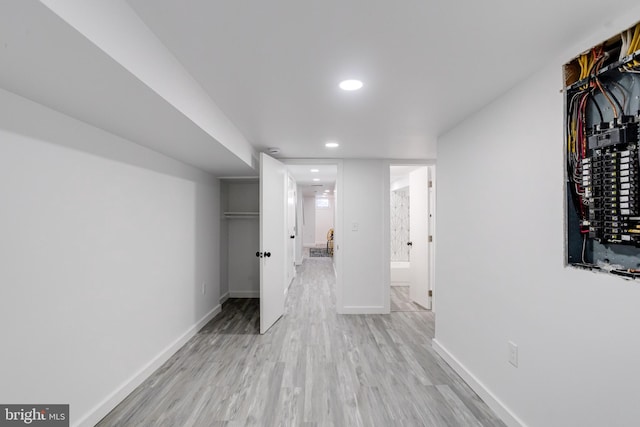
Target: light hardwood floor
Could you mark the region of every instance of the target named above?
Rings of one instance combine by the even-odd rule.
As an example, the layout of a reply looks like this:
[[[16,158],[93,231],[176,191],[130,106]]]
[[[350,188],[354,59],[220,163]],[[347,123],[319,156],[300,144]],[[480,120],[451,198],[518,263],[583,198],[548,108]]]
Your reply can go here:
[[[392,286],[391,289],[390,305],[390,311],[395,312],[427,311],[427,309],[422,307],[411,300],[410,295],[410,286]]]
[[[388,315],[337,315],[335,311],[334,277],[331,258],[306,258],[288,294],[285,315],[263,337],[258,334],[258,301],[254,299],[232,299],[225,304],[221,313],[97,425],[102,426],[441,426],[454,427],[471,426],[505,427],[497,417],[448,365],[433,352],[430,342],[434,333],[434,316],[430,311],[399,312]]]

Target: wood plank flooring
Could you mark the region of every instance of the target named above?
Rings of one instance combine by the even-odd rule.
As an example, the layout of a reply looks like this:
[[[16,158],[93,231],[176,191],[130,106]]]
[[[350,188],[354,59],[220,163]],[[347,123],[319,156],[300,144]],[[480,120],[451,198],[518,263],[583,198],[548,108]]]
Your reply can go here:
[[[427,309],[422,307],[411,300],[410,295],[410,286],[391,286],[390,311],[395,312],[427,311]]]
[[[214,319],[168,361],[100,422],[99,426],[432,426],[440,427],[483,426],[505,427],[497,417],[448,365],[433,352],[430,342],[434,333],[434,315],[429,311],[399,312],[388,315],[336,315],[335,310],[334,275],[330,258],[306,258],[288,294],[285,315],[263,336],[259,336],[258,299],[232,299],[225,303],[222,313]]]

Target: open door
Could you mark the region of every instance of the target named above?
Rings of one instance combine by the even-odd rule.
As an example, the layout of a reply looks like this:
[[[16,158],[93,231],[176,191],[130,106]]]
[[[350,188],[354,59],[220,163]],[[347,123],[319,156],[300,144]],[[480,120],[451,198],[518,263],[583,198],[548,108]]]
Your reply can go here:
[[[260,158],[260,249],[256,255],[260,258],[260,333],[264,334],[284,313],[286,270],[287,231],[286,226],[287,210],[287,175],[285,165],[262,152]]]
[[[429,170],[426,166],[418,169],[410,173],[410,241],[411,245],[410,258],[410,270],[411,274],[410,297],[412,301],[427,309],[431,309],[429,294],[430,285],[429,287],[430,276],[429,267],[430,263],[429,250],[429,193],[428,189],[429,177]]]

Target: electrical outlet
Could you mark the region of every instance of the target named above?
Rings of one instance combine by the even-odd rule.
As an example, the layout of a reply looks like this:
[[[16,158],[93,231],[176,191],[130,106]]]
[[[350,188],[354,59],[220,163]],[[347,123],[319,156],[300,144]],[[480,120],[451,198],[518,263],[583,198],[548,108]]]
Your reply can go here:
[[[508,341],[508,346],[509,352],[508,357],[509,363],[513,365],[514,367],[518,367],[518,347],[514,342],[510,341]]]
[[[206,291],[206,289],[205,282],[202,282],[202,294],[205,295]]]

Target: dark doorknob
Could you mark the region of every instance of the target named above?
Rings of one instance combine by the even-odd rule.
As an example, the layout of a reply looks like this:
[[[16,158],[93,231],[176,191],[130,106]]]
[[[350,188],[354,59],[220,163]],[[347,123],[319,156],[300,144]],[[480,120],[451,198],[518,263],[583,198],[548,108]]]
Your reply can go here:
[[[264,255],[264,257],[270,257],[271,255],[271,253],[269,252],[265,252]]]
[[[407,242],[407,245],[412,247],[412,242]]]
[[[290,238],[293,239],[295,238],[295,235],[290,235]]]
[[[260,252],[256,252],[256,257],[262,258],[263,256],[264,255]]]

